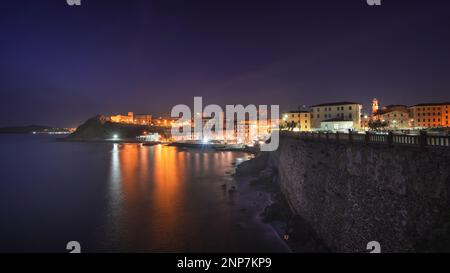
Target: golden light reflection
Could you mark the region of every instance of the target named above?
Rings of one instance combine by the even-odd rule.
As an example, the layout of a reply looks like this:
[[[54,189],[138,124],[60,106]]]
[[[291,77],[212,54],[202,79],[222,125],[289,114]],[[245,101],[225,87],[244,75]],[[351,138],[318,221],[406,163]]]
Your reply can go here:
[[[109,234],[112,240],[119,241],[127,246],[132,246],[136,249],[143,249],[148,250],[155,246],[159,247],[155,251],[163,249],[171,249],[175,246],[180,246],[180,238],[188,238],[184,236],[186,230],[199,230],[197,236],[201,236],[201,229],[197,229],[198,223],[194,221],[193,216],[198,217],[202,214],[198,211],[200,203],[209,204],[214,204],[223,198],[222,182],[215,179],[209,180],[204,176],[219,177],[225,174],[235,157],[232,152],[208,152],[188,150],[181,150],[174,147],[160,145],[152,146],[142,146],[138,144],[114,144],[111,151],[109,190],[109,212],[108,216]],[[199,189],[211,191],[207,194],[196,191]],[[203,197],[194,201],[190,198],[199,196]],[[221,220],[226,221],[226,217]]]

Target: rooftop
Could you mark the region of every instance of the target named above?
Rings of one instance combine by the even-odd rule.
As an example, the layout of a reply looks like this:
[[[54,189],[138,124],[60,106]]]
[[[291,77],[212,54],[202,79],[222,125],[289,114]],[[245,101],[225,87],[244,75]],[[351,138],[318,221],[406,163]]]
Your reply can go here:
[[[344,105],[352,105],[357,104],[361,105],[360,103],[354,102],[334,102],[332,103],[327,103],[319,104],[311,106],[312,107],[331,106]]]
[[[443,102],[441,103],[425,103],[417,104],[410,107],[423,106],[435,106],[450,105],[450,102]]]
[[[321,121],[324,122],[348,122],[353,120],[342,118],[333,118],[331,119]]]
[[[304,110],[293,110],[291,111],[284,112],[287,114],[292,113],[310,113],[310,111]]]

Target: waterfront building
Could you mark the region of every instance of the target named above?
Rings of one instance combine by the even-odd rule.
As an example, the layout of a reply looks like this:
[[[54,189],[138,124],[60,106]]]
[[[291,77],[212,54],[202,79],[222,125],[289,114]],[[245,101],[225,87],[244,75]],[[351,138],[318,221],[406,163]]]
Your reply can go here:
[[[450,127],[449,110],[450,112],[450,102],[443,102],[441,103],[427,103],[419,104],[409,107],[411,113],[412,123],[413,128],[431,128]]]
[[[352,130],[361,130],[361,120],[362,104],[353,102],[335,102],[333,103],[328,103],[315,105],[311,107],[311,129],[316,130],[321,130],[321,123],[325,121],[337,121],[337,119],[344,121],[352,121]],[[347,126],[350,123],[346,123]]]
[[[292,111],[286,112],[282,114],[282,119],[280,123],[282,127],[289,129],[287,130],[300,131],[310,131],[311,129],[311,114],[309,111],[299,110],[295,110],[297,111]]]
[[[223,120],[223,131],[219,132],[214,125],[216,119],[202,116],[202,127],[213,128],[208,132],[203,131],[197,134],[194,130],[195,126],[195,121],[193,117],[190,123],[191,127],[191,133],[189,136],[173,137],[174,141],[185,141],[189,140],[193,141],[212,142],[218,142],[232,144],[240,144],[253,145],[255,142],[268,140],[271,132],[271,122],[267,120],[251,120],[247,119],[239,122],[226,119],[225,113],[221,112],[218,117]],[[197,115],[202,115],[202,113],[198,113]]]
[[[146,134],[136,137],[137,140],[142,141],[155,142],[159,142],[161,139],[161,137],[159,133],[148,133],[150,134]]]

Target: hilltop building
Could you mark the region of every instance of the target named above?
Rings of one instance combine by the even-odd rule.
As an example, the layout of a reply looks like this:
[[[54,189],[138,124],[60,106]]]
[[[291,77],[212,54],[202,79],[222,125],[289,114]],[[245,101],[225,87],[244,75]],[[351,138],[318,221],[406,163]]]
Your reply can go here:
[[[127,123],[132,124],[134,121],[134,116],[133,112],[128,112],[128,115],[120,115],[122,114],[111,116],[110,118],[112,122],[121,123]]]
[[[140,114],[134,115],[134,113],[129,111],[127,115],[120,115],[122,114],[110,116],[110,120],[113,122],[120,123],[132,124],[141,125],[151,125],[152,121],[152,115],[148,114]]]

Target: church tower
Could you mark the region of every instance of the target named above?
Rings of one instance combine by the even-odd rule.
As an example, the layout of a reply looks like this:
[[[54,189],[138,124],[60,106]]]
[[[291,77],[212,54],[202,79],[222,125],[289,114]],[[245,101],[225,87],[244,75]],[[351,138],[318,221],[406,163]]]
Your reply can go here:
[[[374,98],[372,102],[372,114],[375,114],[379,109],[379,103],[377,98]]]

